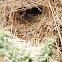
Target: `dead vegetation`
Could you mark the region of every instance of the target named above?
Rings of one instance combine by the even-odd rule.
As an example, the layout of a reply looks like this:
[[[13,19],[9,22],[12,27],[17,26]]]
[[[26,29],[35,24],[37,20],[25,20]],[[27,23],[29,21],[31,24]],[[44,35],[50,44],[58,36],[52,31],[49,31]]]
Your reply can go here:
[[[46,42],[44,41],[48,38],[54,38],[55,40],[55,45],[60,54],[61,55],[62,55],[61,51],[62,52],[60,49],[62,49],[62,1],[60,0],[1,0],[0,3],[0,26],[3,27],[4,30],[6,30],[10,31],[17,37],[21,39],[26,40],[26,42],[29,41],[33,44],[31,45],[35,45],[36,47],[39,43]],[[34,42],[34,43],[31,42],[35,41]]]

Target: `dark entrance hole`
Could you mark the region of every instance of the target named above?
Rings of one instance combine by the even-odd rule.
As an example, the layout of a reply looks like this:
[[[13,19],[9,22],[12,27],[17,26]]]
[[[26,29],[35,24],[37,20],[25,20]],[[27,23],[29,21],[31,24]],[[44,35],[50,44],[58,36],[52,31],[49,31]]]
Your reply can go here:
[[[43,11],[43,7],[42,6],[40,7],[33,7],[29,9],[25,10],[25,15],[26,14],[30,14],[34,15],[34,16],[38,14],[41,15]],[[19,14],[22,15],[23,15],[23,13],[24,11],[19,11]]]
[[[33,7],[33,8],[29,9],[26,10],[26,14],[33,14],[33,15],[37,15],[37,14],[41,15],[42,14],[43,8],[42,7],[39,7],[39,9],[37,7]],[[39,9],[40,9],[40,10]]]
[[[21,22],[22,21],[25,24],[27,21],[29,24],[30,22],[36,22],[35,18],[36,18],[35,16],[41,15],[43,11],[43,6],[34,7],[27,9],[25,11],[22,11],[20,10],[17,12],[20,15],[16,17],[17,21]],[[22,17],[23,20],[21,20],[21,17]],[[20,16],[22,16],[20,17]],[[18,18],[20,18],[18,19]]]

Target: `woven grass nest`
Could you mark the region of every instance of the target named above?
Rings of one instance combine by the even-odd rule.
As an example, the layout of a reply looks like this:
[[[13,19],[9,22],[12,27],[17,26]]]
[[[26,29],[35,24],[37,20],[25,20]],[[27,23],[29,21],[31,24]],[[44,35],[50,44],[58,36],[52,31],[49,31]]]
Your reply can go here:
[[[44,40],[48,37],[54,37],[56,38],[55,39],[60,36],[59,35],[57,32],[57,28],[59,27],[60,28],[59,32],[61,33],[61,37],[62,35],[60,26],[61,28],[62,26],[61,22],[62,23],[61,19],[62,21],[61,15],[62,11],[61,10],[62,7],[60,6],[62,6],[60,2],[61,0],[56,1],[58,0],[30,0],[32,1],[28,0],[15,0],[17,1],[13,0],[3,0],[5,1],[1,1],[0,4],[0,16],[1,14],[0,20],[1,26],[5,28],[4,30],[8,30],[12,32],[13,34],[21,39],[33,41],[37,41],[41,42],[42,41],[46,41]],[[57,36],[55,37],[55,35],[54,35],[56,32]]]
[[[60,56],[58,55],[62,55],[62,1],[60,0],[0,0],[0,27],[1,31],[11,31],[9,32],[13,33],[14,36],[21,39],[21,40],[25,40],[27,43],[30,42],[31,42],[32,46],[36,46],[41,44],[42,46],[43,42],[45,44],[47,43],[45,42],[47,38],[54,38],[55,42],[56,51],[55,50],[52,57],[52,59],[57,60],[58,60],[57,62],[59,61],[59,57],[60,57],[60,62],[62,62],[62,56]]]

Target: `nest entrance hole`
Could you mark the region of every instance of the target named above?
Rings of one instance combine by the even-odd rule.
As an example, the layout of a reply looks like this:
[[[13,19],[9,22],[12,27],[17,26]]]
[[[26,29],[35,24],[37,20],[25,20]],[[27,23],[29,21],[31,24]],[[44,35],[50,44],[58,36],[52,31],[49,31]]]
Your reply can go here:
[[[33,7],[29,9],[24,10],[26,11],[22,11],[20,10],[15,13],[19,14],[16,18],[16,20],[23,23],[24,25],[27,21],[29,23],[34,21],[35,22],[36,22],[34,18],[37,16],[42,14],[43,10],[43,6],[39,7],[41,6],[37,7]],[[20,22],[20,24],[21,24],[21,23]]]
[[[39,7],[39,10],[37,7],[33,7],[29,9],[28,8],[25,12],[27,13],[24,14],[30,14],[34,15],[34,16],[38,14],[41,15],[42,13],[43,8],[41,7]],[[21,15],[24,13],[21,11],[18,13]]]

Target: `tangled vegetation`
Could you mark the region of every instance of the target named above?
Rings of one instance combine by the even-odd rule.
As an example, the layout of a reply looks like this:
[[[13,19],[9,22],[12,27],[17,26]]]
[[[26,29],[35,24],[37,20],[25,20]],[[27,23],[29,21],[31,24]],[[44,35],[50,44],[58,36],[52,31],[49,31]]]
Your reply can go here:
[[[62,62],[62,0],[0,0],[0,62]]]

